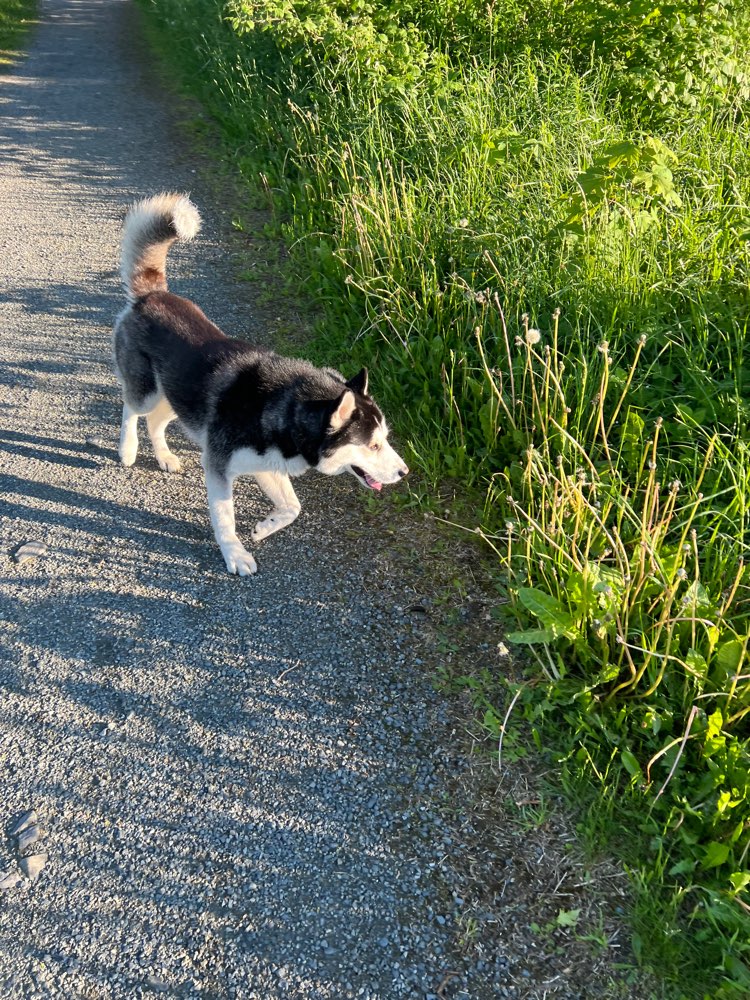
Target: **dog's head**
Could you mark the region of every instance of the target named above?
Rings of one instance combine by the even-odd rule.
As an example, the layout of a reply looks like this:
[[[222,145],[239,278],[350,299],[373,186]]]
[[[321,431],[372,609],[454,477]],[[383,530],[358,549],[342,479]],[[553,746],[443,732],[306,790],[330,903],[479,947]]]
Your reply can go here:
[[[406,476],[409,470],[403,460],[387,442],[389,430],[382,412],[368,393],[368,369],[363,369],[359,374],[345,383],[346,388],[338,398],[331,403],[326,439],[320,453],[317,469],[324,474],[335,475],[348,471],[367,489],[380,490],[384,484],[394,483]]]

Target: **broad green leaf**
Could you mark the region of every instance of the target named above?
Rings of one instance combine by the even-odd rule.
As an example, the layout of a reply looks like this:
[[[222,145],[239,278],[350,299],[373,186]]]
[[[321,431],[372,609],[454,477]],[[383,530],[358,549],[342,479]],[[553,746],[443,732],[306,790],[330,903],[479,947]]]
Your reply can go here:
[[[731,954],[724,955],[724,968],[731,974],[733,978],[744,987],[750,988],[750,968],[740,960]]]
[[[724,722],[722,712],[718,709],[709,716],[706,734],[706,738],[709,739],[716,736],[721,733]]]
[[[700,611],[709,610],[712,606],[711,600],[707,592],[703,586],[699,581],[695,580],[690,585],[686,591],[682,599],[685,606],[689,608],[694,608],[695,611]]]
[[[639,461],[645,425],[644,421],[638,412],[631,408],[628,411],[621,434],[621,447],[624,459],[629,466],[633,466]]]
[[[707,670],[707,664],[704,657],[694,649],[689,649],[685,657],[685,661],[688,667],[700,676],[704,676]]]
[[[551,629],[556,637],[563,636],[574,640],[579,634],[573,618],[560,604],[555,598],[543,591],[533,588],[520,588],[518,593],[519,599],[526,609],[539,618],[545,628]]]
[[[519,631],[508,634],[505,638],[510,642],[514,644],[524,644],[531,645],[554,642],[555,636],[554,632],[548,629],[531,630]]]
[[[719,666],[728,673],[737,671],[742,659],[744,647],[744,642],[736,638],[722,644],[717,651],[716,660]]]
[[[669,872],[670,875],[676,875],[687,874],[693,871],[695,867],[695,862],[688,859],[683,859],[670,867]]]
[[[750,871],[744,871],[742,872],[736,872],[729,875],[729,880],[735,892],[739,892],[749,884],[750,884]]]
[[[707,869],[717,867],[725,863],[729,855],[730,850],[729,845],[714,841],[708,844],[705,850],[702,862],[703,869]]]
[[[624,767],[632,778],[640,778],[642,775],[642,771],[638,761],[634,754],[628,750],[622,750],[620,755]]]

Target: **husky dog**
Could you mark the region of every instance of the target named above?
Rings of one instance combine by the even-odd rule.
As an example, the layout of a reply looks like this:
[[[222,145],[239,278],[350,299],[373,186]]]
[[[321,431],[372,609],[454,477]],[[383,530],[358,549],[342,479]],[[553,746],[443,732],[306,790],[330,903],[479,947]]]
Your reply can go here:
[[[301,506],[289,479],[313,468],[329,476],[349,472],[367,489],[380,490],[383,484],[398,482],[409,470],[388,442],[387,422],[369,394],[367,369],[348,380],[331,368],[318,369],[306,361],[290,359],[227,336],[192,302],[166,291],[166,256],[174,240],[191,240],[200,229],[200,213],[185,195],[163,193],[133,205],[125,218],[120,270],[129,302],[116,321],[114,333],[115,370],[123,392],[123,411],[119,450],[122,464],[130,467],[137,457],[137,418],[144,414],[158,464],[164,471],[180,472],[180,463],[165,441],[165,429],[177,417],[189,437],[201,447],[212,527],[230,573],[243,576],[256,573],[256,561],[236,536],[232,486],[237,475],[251,474],[274,505],[270,514],[256,525],[251,537],[256,543],[295,521]]]

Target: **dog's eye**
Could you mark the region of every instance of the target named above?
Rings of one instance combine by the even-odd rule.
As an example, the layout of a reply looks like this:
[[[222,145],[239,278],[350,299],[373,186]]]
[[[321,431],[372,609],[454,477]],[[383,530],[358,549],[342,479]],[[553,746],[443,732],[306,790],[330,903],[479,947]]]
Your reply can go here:
[[[376,452],[380,450],[382,445],[378,443],[374,443],[369,446],[369,450]]]

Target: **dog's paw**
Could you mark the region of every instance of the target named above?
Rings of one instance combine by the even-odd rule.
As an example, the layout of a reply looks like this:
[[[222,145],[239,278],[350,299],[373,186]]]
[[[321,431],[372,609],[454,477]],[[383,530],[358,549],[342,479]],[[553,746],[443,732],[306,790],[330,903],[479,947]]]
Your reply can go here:
[[[257,565],[252,555],[240,544],[223,549],[223,554],[227,568],[229,573],[244,576],[253,575],[257,570]]]
[[[299,514],[299,506],[280,509],[276,509],[273,513],[263,520],[258,522],[252,532],[251,538],[253,542],[258,542],[288,526],[296,519]]]
[[[253,530],[251,535],[252,541],[257,543],[277,531],[281,527],[277,523],[275,518],[271,516],[262,521],[258,522]]]
[[[180,473],[182,469],[181,461],[177,456],[170,452],[155,456],[156,457],[159,467],[164,471],[172,473]]]
[[[135,462],[137,455],[137,447],[133,448],[129,447],[122,447],[119,451],[119,455],[121,463],[124,467],[131,467]]]

